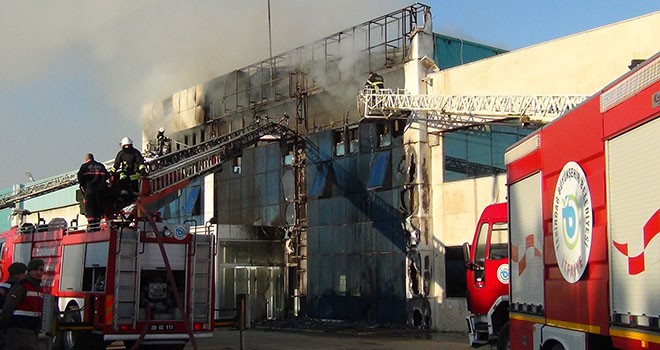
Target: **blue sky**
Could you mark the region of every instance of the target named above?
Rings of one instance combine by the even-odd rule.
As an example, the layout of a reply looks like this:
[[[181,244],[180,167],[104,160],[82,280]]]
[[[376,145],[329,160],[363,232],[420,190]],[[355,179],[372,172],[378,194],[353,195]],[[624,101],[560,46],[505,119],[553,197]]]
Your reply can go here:
[[[118,150],[118,142],[125,135],[139,142],[141,136],[140,113],[142,105],[229,71],[264,59],[268,56],[267,0],[248,0],[241,2],[225,0],[201,0],[190,2],[167,0],[132,1],[70,0],[54,2],[27,0],[5,3],[0,18],[0,44],[3,54],[0,60],[0,98],[2,125],[0,129],[0,161],[3,171],[0,177],[0,189],[28,181],[24,172],[29,170],[37,180],[78,169],[84,153],[93,152],[100,161],[112,159]],[[657,0],[549,1],[498,1],[453,0],[423,2],[432,8],[434,31],[506,49],[513,50],[660,10],[660,4]],[[411,4],[407,1],[351,0],[316,1],[304,0],[271,0],[271,10],[274,54],[283,52]]]

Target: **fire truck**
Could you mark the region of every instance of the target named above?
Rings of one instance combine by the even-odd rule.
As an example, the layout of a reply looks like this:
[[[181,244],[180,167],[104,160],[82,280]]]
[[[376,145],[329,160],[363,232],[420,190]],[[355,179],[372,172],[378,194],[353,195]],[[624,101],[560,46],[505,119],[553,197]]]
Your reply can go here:
[[[37,257],[45,261],[45,271],[42,281],[45,297],[42,332],[52,336],[52,342],[66,349],[83,348],[104,349],[112,341],[123,341],[127,348],[145,346],[161,349],[182,349],[189,340],[196,349],[196,338],[211,337],[214,329],[214,270],[215,238],[210,232],[210,226],[189,222],[174,224],[163,222],[157,210],[177,196],[179,190],[196,178],[211,173],[226,160],[236,156],[247,146],[258,142],[261,137],[278,132],[286,133],[291,130],[278,123],[259,122],[237,131],[155,159],[147,163],[149,174],[141,180],[140,194],[135,203],[117,213],[93,230],[61,218],[53,218],[49,222],[39,217],[36,223],[22,222],[0,235],[0,273],[6,278],[8,265],[16,261],[26,262]],[[74,185],[76,181],[75,173],[63,175],[59,180],[26,188],[16,193],[0,198],[0,208],[9,207],[19,202]],[[16,215],[26,216],[27,210],[15,210]]]
[[[510,253],[510,276],[508,340],[511,349],[660,349],[660,274],[656,271],[660,259],[660,194],[660,158],[655,154],[660,144],[660,52],[606,87],[575,109],[511,147],[506,153],[509,217]]]
[[[498,203],[487,206],[483,211],[478,221],[472,244],[464,243],[463,248],[463,253],[466,266],[466,297],[470,314],[467,318],[469,340],[471,345],[476,346],[484,345],[496,340],[502,329],[508,322],[508,312],[509,301],[508,294],[509,280],[508,241],[508,226],[507,203]]]

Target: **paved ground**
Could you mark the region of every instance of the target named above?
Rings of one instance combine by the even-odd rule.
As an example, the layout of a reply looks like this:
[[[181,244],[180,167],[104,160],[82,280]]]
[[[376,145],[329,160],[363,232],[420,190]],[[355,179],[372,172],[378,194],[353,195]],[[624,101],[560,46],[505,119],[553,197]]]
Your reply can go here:
[[[382,331],[376,330],[369,332],[331,332],[312,330],[281,330],[251,329],[243,332],[243,348],[241,348],[241,335],[239,330],[222,329],[216,331],[213,338],[200,340],[198,344],[198,349],[239,350],[243,349],[248,350],[311,350],[369,350],[386,349],[391,350],[432,349],[447,349],[466,350],[471,348],[467,343],[467,335],[460,333],[418,332],[409,331],[401,332]],[[186,349],[192,349],[191,344],[187,344]]]

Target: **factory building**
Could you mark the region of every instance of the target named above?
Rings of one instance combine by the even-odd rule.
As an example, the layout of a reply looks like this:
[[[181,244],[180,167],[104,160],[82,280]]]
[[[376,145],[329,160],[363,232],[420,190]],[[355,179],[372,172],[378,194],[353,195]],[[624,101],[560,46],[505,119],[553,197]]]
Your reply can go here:
[[[265,136],[255,145],[242,148],[239,155],[224,163],[219,171],[191,184],[161,210],[164,219],[211,227],[217,238],[216,275],[217,318],[233,317],[238,294],[248,295],[251,321],[298,316],[320,318],[405,323],[412,327],[451,331],[465,331],[465,278],[460,245],[471,239],[479,212],[488,204],[506,200],[503,153],[505,149],[541,125],[522,114],[490,120],[394,103],[394,109],[365,109],[364,83],[372,70],[383,76],[386,93],[411,99],[415,96],[587,96],[627,70],[633,60],[648,58],[659,49],[652,33],[660,24],[659,12],[511,52],[432,32],[430,7],[415,4],[245,67],[178,92],[143,108],[143,149],[153,149],[156,130],[164,126],[175,152],[265,121],[281,123],[292,131],[288,136],[276,134]],[[34,216],[75,218],[78,211],[74,190],[66,189],[21,203]]]

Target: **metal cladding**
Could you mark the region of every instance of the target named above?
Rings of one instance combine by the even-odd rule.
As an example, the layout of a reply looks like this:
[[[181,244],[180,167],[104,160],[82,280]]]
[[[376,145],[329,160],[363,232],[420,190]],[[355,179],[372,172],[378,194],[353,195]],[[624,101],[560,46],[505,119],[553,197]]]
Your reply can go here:
[[[403,154],[402,137],[392,137],[391,145],[383,146],[375,124],[360,124],[359,128],[360,140],[359,151],[341,156],[334,155],[332,130],[310,135],[307,148],[308,228],[309,279],[308,302],[308,314],[313,317],[349,319],[363,319],[381,322],[401,322],[405,321],[406,305],[405,275],[406,245],[399,208],[400,193],[403,185],[403,175],[400,170]]]

